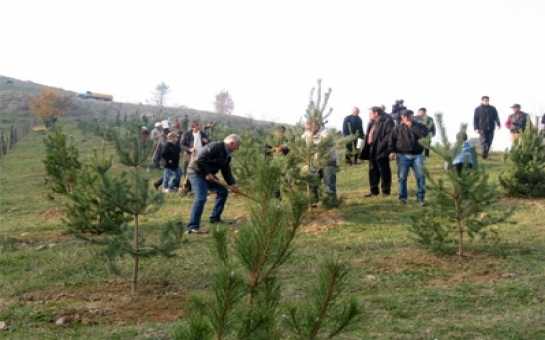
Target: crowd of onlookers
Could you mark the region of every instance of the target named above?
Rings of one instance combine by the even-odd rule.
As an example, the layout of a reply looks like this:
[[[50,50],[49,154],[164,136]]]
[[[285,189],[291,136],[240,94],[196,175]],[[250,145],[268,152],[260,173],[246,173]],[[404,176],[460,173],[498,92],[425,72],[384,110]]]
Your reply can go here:
[[[396,100],[390,113],[386,112],[384,105],[371,107],[368,112],[369,122],[364,130],[359,108],[355,107],[343,121],[342,132],[351,141],[346,144],[346,166],[356,165],[361,161],[368,161],[369,191],[364,197],[391,195],[392,175],[390,161],[396,160],[398,185],[398,203],[405,206],[408,200],[407,179],[411,168],[417,181],[416,203],[426,206],[426,180],[424,172],[425,157],[429,157],[431,140],[436,134],[435,123],[423,106],[415,112],[404,106],[404,100]],[[210,223],[224,223],[221,216],[229,191],[239,192],[230,168],[231,156],[243,143],[239,135],[231,134],[222,141],[211,142],[208,134],[203,129],[203,124],[196,120],[188,128],[188,117],[181,120],[156,122],[153,130],[149,132],[146,126],[142,126],[142,139],[152,138],[153,144],[152,160],[154,168],[159,168],[162,159],[164,164],[163,176],[154,183],[156,190],[162,187],[163,192],[179,192],[180,196],[186,196],[191,190],[196,194],[187,229],[189,233],[205,233],[199,226],[208,190],[217,194],[210,218]],[[317,168],[308,170],[321,178],[325,184],[325,193],[336,197],[336,174],[339,163],[339,154],[332,143],[331,130],[324,127],[322,122],[308,120],[301,138],[309,145],[325,146],[330,149],[324,162]],[[487,160],[494,137],[494,130],[502,128],[497,111],[490,103],[488,96],[482,96],[480,105],[474,111],[474,130],[479,136],[482,159]],[[457,136],[459,151],[451,164],[444,164],[447,170],[452,164],[460,176],[464,168],[471,169],[475,164],[466,132],[460,132]],[[532,127],[530,116],[522,111],[520,104],[513,104],[513,112],[506,120],[505,127],[510,130],[513,145],[518,142],[527,126]],[[277,126],[275,133],[279,144],[272,146],[266,145],[268,154],[275,152],[285,154],[290,151],[284,135],[285,127]],[[311,186],[311,207],[318,204],[318,187]],[[209,122],[204,129],[212,133],[214,122]],[[215,175],[220,171],[225,182],[221,182]],[[545,113],[540,121],[545,129]],[[182,165],[180,169],[180,154]]]

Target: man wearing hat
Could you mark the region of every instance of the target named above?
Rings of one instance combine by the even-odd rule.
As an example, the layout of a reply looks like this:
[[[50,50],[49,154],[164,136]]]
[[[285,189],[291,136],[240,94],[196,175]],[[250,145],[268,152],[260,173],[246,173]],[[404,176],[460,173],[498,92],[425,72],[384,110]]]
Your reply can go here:
[[[489,105],[489,97],[484,95],[481,99],[481,105],[474,110],[474,129],[476,133],[480,135],[480,140],[482,152],[482,158],[487,160],[494,136],[494,129],[496,124],[498,131],[501,127],[501,126],[497,110],[494,106]]]
[[[521,111],[521,107],[519,104],[515,104],[510,107],[513,109],[513,114],[509,115],[507,120],[505,123],[505,127],[510,130],[511,143],[512,147],[515,145],[516,141],[520,141],[521,134],[525,129],[528,121],[532,129],[532,124],[530,116],[526,112]]]
[[[406,205],[408,196],[407,189],[407,178],[410,168],[412,168],[417,182],[417,201],[422,206],[426,205],[425,198],[425,184],[423,146],[419,144],[419,140],[426,137],[429,133],[428,128],[424,125],[414,121],[414,112],[411,110],[404,110],[400,112],[401,119],[401,123],[394,127],[390,136],[388,147],[389,157],[392,160],[396,159],[398,171],[399,205]]]

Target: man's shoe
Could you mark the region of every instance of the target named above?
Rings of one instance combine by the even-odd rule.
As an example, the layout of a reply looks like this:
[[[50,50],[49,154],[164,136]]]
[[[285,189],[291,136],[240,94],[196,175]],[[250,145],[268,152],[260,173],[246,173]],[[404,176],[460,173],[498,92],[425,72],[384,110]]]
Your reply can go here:
[[[418,204],[421,206],[426,206],[426,202],[423,200],[418,200]]]
[[[166,188],[167,189],[163,189],[164,194],[165,193],[169,193],[170,191],[170,189]]]
[[[153,184],[154,186],[156,191],[158,191],[160,186],[161,186],[161,182],[160,184],[155,183]]]
[[[403,199],[400,199],[398,203],[400,205],[407,205],[407,200]]]
[[[198,234],[207,234],[208,232],[209,231],[205,231],[198,228],[192,228],[194,229],[190,229],[185,233],[189,234],[193,234],[191,233]]]
[[[378,196],[378,194],[370,193],[369,193],[367,194],[366,194],[363,196],[367,198],[370,197]]]

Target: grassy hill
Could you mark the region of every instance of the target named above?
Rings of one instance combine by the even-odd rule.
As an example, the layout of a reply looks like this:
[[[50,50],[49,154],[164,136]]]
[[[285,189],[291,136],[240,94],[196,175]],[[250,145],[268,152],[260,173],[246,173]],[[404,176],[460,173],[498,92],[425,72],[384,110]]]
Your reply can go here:
[[[76,92],[63,89],[58,90],[73,98],[73,108],[63,119],[68,121],[77,120],[93,119],[96,117],[103,120],[114,119],[118,114],[123,120],[126,115],[128,119],[139,119],[144,115],[148,116],[151,123],[171,117],[173,121],[177,118],[181,119],[187,115],[190,121],[198,118],[204,122],[212,121],[222,126],[238,127],[252,125],[269,125],[271,122],[256,120],[234,115],[223,115],[212,112],[187,108],[160,107],[149,105],[115,102],[106,102],[89,99],[78,98]],[[0,75],[0,127],[16,123],[21,120],[31,119],[33,116],[28,107],[27,103],[30,97],[39,93],[40,89],[43,85],[28,81],[24,81]]]
[[[352,270],[344,298],[355,297],[365,312],[365,318],[358,326],[357,332],[341,339],[545,339],[545,229],[543,223],[545,200],[509,199],[500,194],[493,209],[502,210],[515,205],[514,224],[496,225],[501,239],[498,244],[477,240],[467,240],[467,257],[460,261],[457,257],[432,253],[416,246],[407,229],[410,214],[423,214],[435,208],[434,196],[427,196],[429,206],[397,206],[396,183],[391,197],[363,198],[368,191],[367,164],[342,168],[338,175],[338,192],[345,197],[345,204],[334,210],[319,208],[308,215],[296,241],[296,252],[282,270],[283,302],[302,300],[309,284],[314,281],[317,265],[323,257],[340,254],[351,263]],[[175,258],[167,260],[161,258],[144,261],[141,268],[141,290],[135,295],[130,295],[130,283],[112,274],[94,254],[93,248],[65,232],[61,200],[47,201],[48,188],[43,183],[44,171],[41,161],[44,157],[43,135],[34,131],[0,162],[0,319],[10,327],[0,332],[0,339],[169,339],[173,328],[183,319],[190,294],[210,294],[214,262],[211,235],[187,235]],[[193,199],[169,193],[164,207],[141,220],[143,235],[169,220],[187,221]],[[248,217],[248,200],[240,196],[228,199],[224,216],[241,226]],[[73,136],[84,159],[88,159],[92,149],[102,142],[96,136],[85,135],[72,124],[66,124],[65,130]],[[500,154],[494,153],[486,164],[495,182],[501,169]],[[426,163],[434,176],[440,176],[444,170],[441,160],[433,156]],[[415,182],[409,180],[410,198],[415,197]],[[163,173],[156,171],[148,174],[152,180]],[[203,217],[209,214],[212,204],[207,204]],[[119,264],[130,266],[130,259],[123,259]],[[61,317],[65,323],[55,324]],[[251,193],[253,188],[243,188]]]

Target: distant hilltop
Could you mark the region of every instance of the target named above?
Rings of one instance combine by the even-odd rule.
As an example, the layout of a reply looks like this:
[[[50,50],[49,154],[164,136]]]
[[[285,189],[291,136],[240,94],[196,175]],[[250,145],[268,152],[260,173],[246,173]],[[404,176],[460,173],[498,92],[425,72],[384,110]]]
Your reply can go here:
[[[177,118],[182,119],[187,115],[188,120],[192,121],[197,119],[205,123],[210,121],[225,126],[269,125],[271,122],[256,120],[241,116],[220,114],[213,112],[182,107],[161,107],[152,105],[115,102],[112,94],[99,94],[103,96],[111,96],[111,100],[104,99],[100,100],[90,100],[82,94],[90,92],[79,92],[53,87],[69,96],[73,97],[73,108],[70,113],[65,116],[66,119],[92,119],[96,117],[107,118],[114,118],[118,117],[130,119],[136,118],[140,119],[143,115],[147,116],[150,122],[159,121],[169,118],[173,121]],[[45,85],[0,75],[0,112],[16,113],[21,116],[33,117],[27,104],[29,99],[40,92],[41,87]]]

